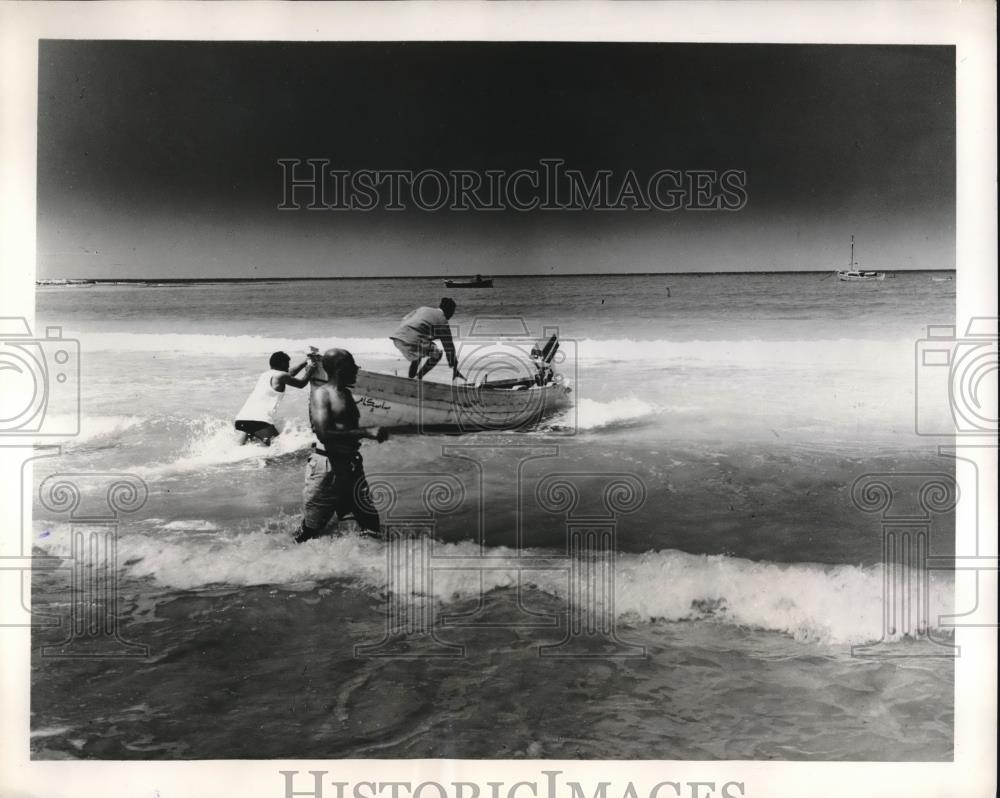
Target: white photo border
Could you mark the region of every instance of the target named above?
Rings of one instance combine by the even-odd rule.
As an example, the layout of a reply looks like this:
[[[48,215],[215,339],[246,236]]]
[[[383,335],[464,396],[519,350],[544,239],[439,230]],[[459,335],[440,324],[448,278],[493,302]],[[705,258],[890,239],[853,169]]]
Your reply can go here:
[[[414,3],[140,2],[5,3],[0,9],[0,316],[21,316],[34,321],[38,43],[40,39],[255,40],[607,41],[944,44],[956,46],[957,98],[957,323],[960,330],[972,317],[997,316],[996,73],[996,11],[992,2],[783,2],[559,3]],[[632,761],[607,762],[424,760],[117,762],[39,762],[30,760],[30,629],[0,628],[0,794],[36,798],[201,797],[287,798],[283,770],[325,770],[326,795],[335,796],[332,781],[466,781],[485,786],[488,781],[545,783],[544,770],[556,770],[588,786],[588,796],[599,781],[612,781],[608,796],[618,798],[632,782],[642,798],[659,782],[714,782],[717,789],[697,796],[718,795],[722,783],[741,782],[745,798],[834,795],[983,796],[995,794],[997,631],[995,627],[957,629],[962,656],[956,659],[955,759],[947,763],[840,763]],[[23,487],[10,480],[0,483],[3,535],[19,535],[13,526]],[[958,514],[956,552],[975,550],[975,519]],[[978,601],[992,603],[991,618],[996,622],[996,571],[980,575]],[[1,602],[19,601],[17,584],[0,574]],[[996,450],[983,460],[984,485],[996,485]],[[985,535],[996,528],[996,493],[986,507]],[[980,553],[996,555],[996,538],[978,541]],[[958,596],[959,606],[972,606],[975,596]]]

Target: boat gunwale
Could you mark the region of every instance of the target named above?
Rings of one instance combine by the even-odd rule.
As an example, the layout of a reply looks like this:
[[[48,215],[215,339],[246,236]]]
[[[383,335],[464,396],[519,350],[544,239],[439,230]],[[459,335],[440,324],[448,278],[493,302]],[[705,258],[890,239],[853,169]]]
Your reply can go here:
[[[417,402],[422,400],[451,402],[487,396],[504,399],[537,396],[539,392],[548,393],[569,393],[570,389],[564,382],[551,382],[545,385],[525,387],[518,389],[492,386],[489,382],[478,385],[446,383],[427,380],[421,380],[378,372],[359,370],[356,384],[350,389],[363,393],[373,390],[391,392],[397,400],[403,401],[411,399]],[[310,382],[314,386],[324,384],[328,381],[314,375]]]

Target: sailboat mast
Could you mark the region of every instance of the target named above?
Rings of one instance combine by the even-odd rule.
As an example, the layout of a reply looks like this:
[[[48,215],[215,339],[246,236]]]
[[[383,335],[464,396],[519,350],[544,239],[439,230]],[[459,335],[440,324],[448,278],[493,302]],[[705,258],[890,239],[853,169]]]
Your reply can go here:
[[[854,237],[852,234],[851,239],[851,251],[849,265],[849,269],[854,269]]]

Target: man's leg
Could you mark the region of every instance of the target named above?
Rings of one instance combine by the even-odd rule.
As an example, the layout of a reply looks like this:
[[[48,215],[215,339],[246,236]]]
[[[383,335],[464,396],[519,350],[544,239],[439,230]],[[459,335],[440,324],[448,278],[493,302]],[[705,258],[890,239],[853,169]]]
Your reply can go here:
[[[262,428],[255,431],[253,435],[259,442],[265,446],[269,446],[273,438],[277,436],[280,432],[272,425],[268,424]]]
[[[337,505],[337,499],[333,487],[333,473],[327,456],[312,453],[306,467],[305,484],[303,490],[303,519],[301,527],[294,539],[295,543],[302,543],[320,534],[333,516]]]
[[[437,365],[443,355],[442,349],[436,346],[433,346],[427,357],[427,359],[423,366],[416,374],[416,379],[421,379],[431,370]]]
[[[377,535],[381,533],[381,526],[379,516],[374,504],[364,472],[361,458],[358,456],[349,463],[335,468],[339,502],[338,517],[342,520],[346,514],[352,514],[362,532],[368,531]]]
[[[422,356],[419,346],[407,343],[395,338],[390,338],[396,347],[409,363],[409,371],[408,375],[411,379],[416,376]]]

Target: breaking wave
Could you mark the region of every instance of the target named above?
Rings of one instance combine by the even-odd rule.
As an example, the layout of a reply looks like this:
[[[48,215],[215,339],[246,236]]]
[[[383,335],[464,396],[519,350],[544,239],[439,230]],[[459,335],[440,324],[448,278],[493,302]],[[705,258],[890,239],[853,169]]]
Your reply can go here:
[[[254,463],[261,464],[265,461],[307,449],[312,444],[312,434],[303,420],[297,419],[286,421],[281,428],[281,433],[268,448],[255,444],[240,444],[241,436],[234,428],[231,420],[215,418],[202,418],[184,421],[184,448],[175,458],[163,463],[154,463],[132,467],[135,473],[146,478],[181,472],[197,472],[216,467],[242,463]]]
[[[670,549],[636,554],[617,554],[615,561],[615,614],[632,622],[703,620],[788,634],[800,640],[839,643],[861,643],[883,638],[883,566],[764,563],[725,555],[694,555]],[[293,584],[306,587],[324,580],[343,580],[362,589],[385,591],[389,586],[386,561],[400,562],[407,555],[402,549],[387,559],[387,547],[407,545],[348,535],[316,539],[298,547],[289,540],[296,517],[287,516],[268,522],[266,529],[240,533],[216,529],[211,522],[194,520],[166,523],[158,519],[147,520],[148,528],[120,536],[117,557],[127,577],[150,580],[175,590]],[[552,569],[521,572],[521,582],[565,600],[568,593],[568,562],[551,551],[531,550],[521,553],[502,547],[491,548],[489,570],[456,568],[454,558],[431,579],[433,595],[415,595],[414,600],[446,603],[475,598],[480,590],[517,589],[518,582],[517,557],[548,558]],[[954,586],[952,579],[938,575],[931,579],[928,601],[932,620],[952,611]],[[67,557],[70,550],[70,535],[67,527],[55,526],[35,546],[47,555]],[[434,543],[434,556],[474,558],[483,554],[476,543]]]

